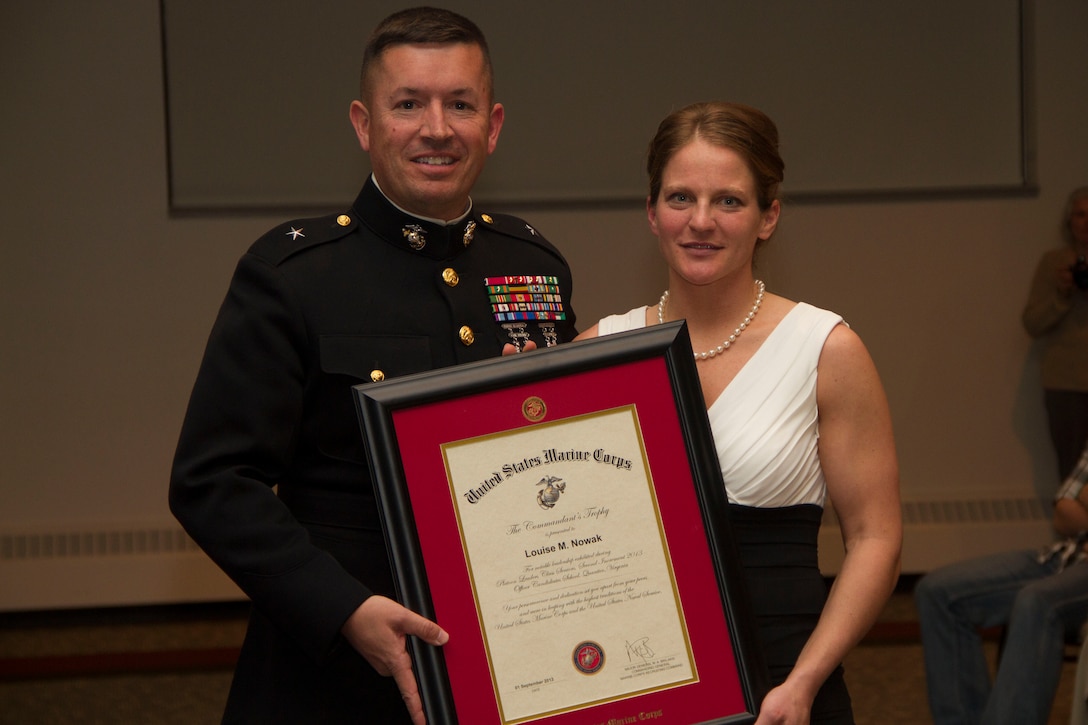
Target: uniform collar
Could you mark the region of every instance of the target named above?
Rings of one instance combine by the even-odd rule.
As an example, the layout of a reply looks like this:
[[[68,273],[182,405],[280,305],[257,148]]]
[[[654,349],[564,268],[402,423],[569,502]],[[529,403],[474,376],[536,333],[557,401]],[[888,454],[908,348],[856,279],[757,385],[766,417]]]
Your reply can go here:
[[[359,220],[385,241],[407,252],[435,259],[444,259],[464,251],[472,241],[477,226],[471,206],[464,216],[455,222],[445,223],[438,220],[420,217],[410,214],[393,204],[381,191],[371,175],[353,205],[353,211]]]

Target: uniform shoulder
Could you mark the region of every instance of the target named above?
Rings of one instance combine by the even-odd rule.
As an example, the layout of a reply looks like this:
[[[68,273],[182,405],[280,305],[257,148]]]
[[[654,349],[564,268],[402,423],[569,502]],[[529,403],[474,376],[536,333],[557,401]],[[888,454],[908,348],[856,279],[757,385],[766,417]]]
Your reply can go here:
[[[491,212],[478,214],[478,218],[486,228],[507,237],[532,244],[544,249],[562,260],[564,256],[536,228],[521,218],[513,215]]]
[[[277,265],[296,255],[321,245],[335,241],[353,232],[357,226],[357,221],[351,214],[337,213],[323,216],[290,220],[277,225],[260,237],[249,249],[249,253],[259,257],[273,265]]]

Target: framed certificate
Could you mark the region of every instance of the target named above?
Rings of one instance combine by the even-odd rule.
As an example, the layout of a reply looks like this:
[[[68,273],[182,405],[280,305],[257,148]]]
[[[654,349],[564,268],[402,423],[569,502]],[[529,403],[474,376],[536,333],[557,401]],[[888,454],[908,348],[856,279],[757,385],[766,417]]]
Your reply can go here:
[[[767,685],[766,669],[758,652],[727,517],[726,498],[685,325],[678,322],[354,388],[400,602],[445,627],[451,640],[441,649],[412,640],[411,651],[429,723],[587,725],[651,722],[676,724],[752,722]]]

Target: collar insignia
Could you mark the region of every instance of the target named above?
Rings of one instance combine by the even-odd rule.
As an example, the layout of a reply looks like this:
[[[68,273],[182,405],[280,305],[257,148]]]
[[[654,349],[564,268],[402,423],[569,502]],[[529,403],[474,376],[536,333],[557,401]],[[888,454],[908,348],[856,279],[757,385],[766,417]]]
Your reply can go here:
[[[423,234],[424,229],[418,225],[411,224],[405,226],[402,230],[403,235],[407,238],[409,245],[416,251],[422,250],[426,245],[426,240]]]

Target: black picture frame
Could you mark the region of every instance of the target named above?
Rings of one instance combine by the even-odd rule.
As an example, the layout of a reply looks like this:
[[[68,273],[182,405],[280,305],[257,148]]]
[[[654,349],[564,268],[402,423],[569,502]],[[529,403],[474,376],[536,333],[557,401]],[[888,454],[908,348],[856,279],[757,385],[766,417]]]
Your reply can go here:
[[[410,640],[410,650],[429,723],[537,723],[551,725],[588,725],[650,714],[658,723],[753,723],[768,682],[728,518],[727,500],[685,323],[679,322],[353,387],[399,600],[408,608],[438,622],[452,634],[445,649]],[[542,425],[568,426],[618,410],[622,422],[631,412],[651,482],[650,493],[680,619],[688,646],[692,678],[661,686],[577,699],[560,708],[514,712],[504,707],[487,638],[489,627],[478,592],[459,505],[448,456],[467,440],[490,441],[508,435],[545,435]],[[456,682],[462,672],[490,673],[491,689],[482,675]],[[577,617],[563,617],[557,631],[576,628]],[[569,692],[569,686],[551,685],[556,692]],[[568,682],[586,687],[575,675]]]

